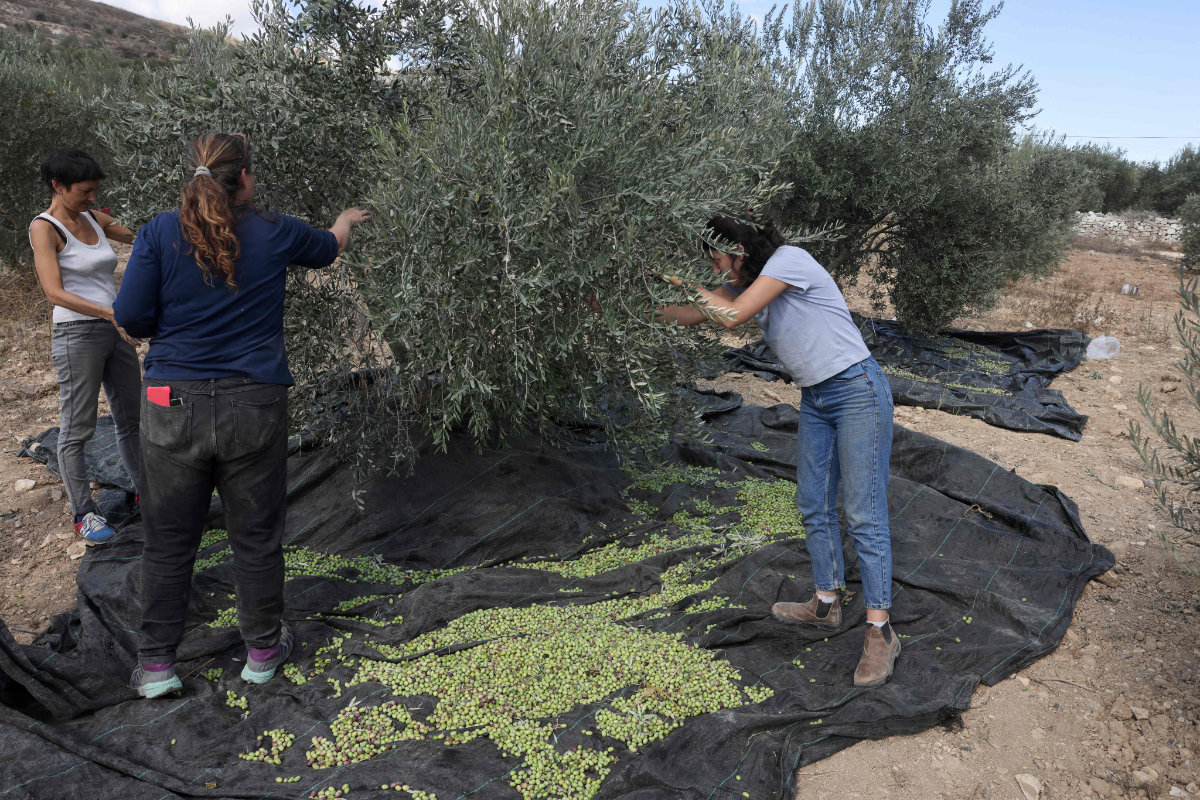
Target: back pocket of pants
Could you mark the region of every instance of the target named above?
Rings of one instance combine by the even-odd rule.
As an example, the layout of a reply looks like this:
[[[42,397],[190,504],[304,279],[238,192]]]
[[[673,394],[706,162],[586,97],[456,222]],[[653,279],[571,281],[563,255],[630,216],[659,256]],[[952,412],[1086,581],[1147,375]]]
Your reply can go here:
[[[142,439],[161,449],[174,452],[186,449],[190,444],[190,427],[191,407],[188,403],[172,406],[163,406],[142,398],[141,409],[140,432]]]
[[[267,448],[280,433],[285,424],[286,410],[283,398],[264,402],[255,402],[234,400],[231,402],[234,419],[234,439],[237,444],[251,452],[257,452]]]

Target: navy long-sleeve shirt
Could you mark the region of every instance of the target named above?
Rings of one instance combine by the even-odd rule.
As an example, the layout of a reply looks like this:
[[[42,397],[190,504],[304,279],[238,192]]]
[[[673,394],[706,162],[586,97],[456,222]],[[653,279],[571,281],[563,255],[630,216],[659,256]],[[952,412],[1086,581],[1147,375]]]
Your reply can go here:
[[[209,285],[189,243],[184,239],[177,210],[160,214],[140,229],[113,308],[115,321],[132,336],[151,339],[145,362],[145,377],[158,380],[191,380],[245,376],[257,382],[293,385],[284,345],[283,322],[286,269],[290,264],[311,268],[329,266],[339,253],[336,237],[330,232],[315,229],[293,217],[252,211],[244,212],[235,229],[242,250],[235,264],[236,290],[231,291],[220,276],[214,274]]]

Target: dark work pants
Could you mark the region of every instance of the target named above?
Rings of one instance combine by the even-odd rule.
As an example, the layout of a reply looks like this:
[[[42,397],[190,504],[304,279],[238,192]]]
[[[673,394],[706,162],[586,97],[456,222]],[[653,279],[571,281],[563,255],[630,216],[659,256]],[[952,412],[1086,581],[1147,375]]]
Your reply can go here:
[[[214,486],[220,494],[233,557],[240,634],[247,647],[270,648],[278,642],[283,606],[284,566],[281,541],[285,518],[287,425],[287,386],[257,383],[243,377],[192,381],[145,381],[146,386],[171,386],[171,396],[183,402],[166,407],[141,399],[141,438],[146,484],[142,489],[141,508],[145,525],[145,542],[141,562],[142,594],[141,644],[137,655],[141,664],[173,661],[184,631],[193,567]]]

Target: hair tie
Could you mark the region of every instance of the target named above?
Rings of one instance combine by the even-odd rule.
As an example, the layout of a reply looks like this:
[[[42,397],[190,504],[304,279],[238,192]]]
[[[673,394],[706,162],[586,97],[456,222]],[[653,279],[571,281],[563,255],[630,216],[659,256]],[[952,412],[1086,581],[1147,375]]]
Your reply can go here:
[[[194,172],[193,177],[201,175],[206,175],[212,178],[212,173],[208,167],[202,165],[197,167]]]

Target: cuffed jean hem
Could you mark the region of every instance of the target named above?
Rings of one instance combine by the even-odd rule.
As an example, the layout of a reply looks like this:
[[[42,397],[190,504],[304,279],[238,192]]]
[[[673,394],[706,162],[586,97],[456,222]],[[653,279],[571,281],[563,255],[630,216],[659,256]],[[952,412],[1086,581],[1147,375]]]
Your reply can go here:
[[[887,502],[893,414],[891,392],[883,372],[871,357],[820,383],[803,388],[797,452],[797,505],[807,530],[805,543],[812,560],[813,580],[820,591],[832,591],[845,581],[843,538],[838,521],[837,502],[839,483],[843,491],[843,512],[857,556],[864,601],[868,609],[887,610],[891,605],[891,546]]]

